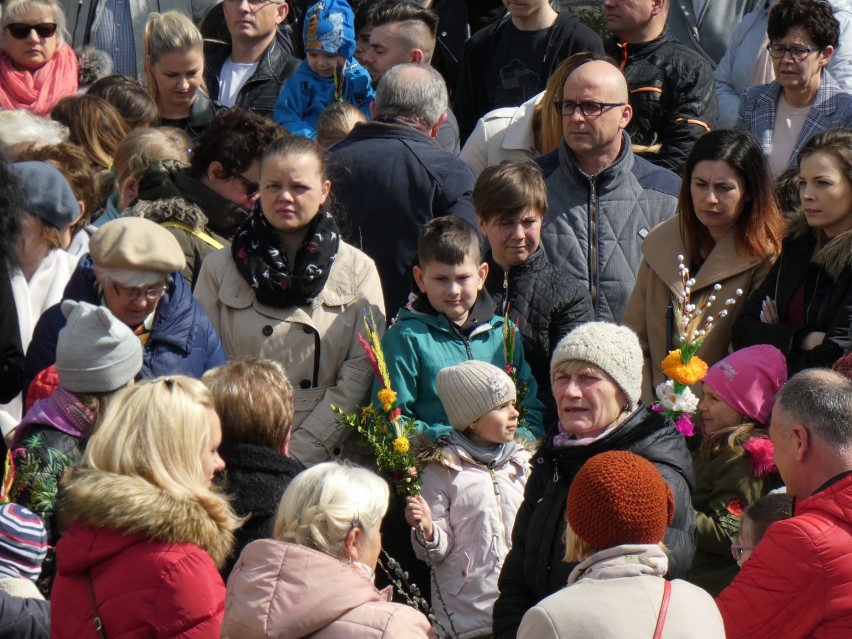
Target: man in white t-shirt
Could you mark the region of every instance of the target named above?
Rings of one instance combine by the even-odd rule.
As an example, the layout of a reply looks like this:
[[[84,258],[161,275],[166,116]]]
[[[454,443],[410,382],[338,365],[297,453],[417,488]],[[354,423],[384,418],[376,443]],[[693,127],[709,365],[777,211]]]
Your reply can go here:
[[[212,98],[224,107],[237,106],[271,118],[275,103],[282,85],[297,69],[299,61],[288,53],[285,41],[278,28],[287,16],[288,6],[285,1],[269,0],[222,0],[221,9],[232,42],[212,46],[205,61],[205,83]]]

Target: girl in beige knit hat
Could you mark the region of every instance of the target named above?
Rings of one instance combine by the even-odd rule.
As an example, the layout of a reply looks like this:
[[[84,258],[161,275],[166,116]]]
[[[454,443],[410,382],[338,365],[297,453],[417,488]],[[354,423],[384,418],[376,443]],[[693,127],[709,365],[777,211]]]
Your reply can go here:
[[[423,472],[423,488],[420,496],[408,499],[405,518],[413,528],[412,541],[417,557],[431,561],[435,568],[432,599],[438,619],[445,628],[450,629],[449,613],[457,635],[471,639],[492,636],[492,609],[498,594],[497,579],[511,544],[511,532],[529,472],[530,453],[515,438],[519,414],[515,407],[516,389],[510,377],[498,367],[482,361],[471,360],[440,370],[436,378],[437,392],[454,431],[443,437],[422,456],[429,462]],[[447,603],[446,611],[437,606],[436,583]]]

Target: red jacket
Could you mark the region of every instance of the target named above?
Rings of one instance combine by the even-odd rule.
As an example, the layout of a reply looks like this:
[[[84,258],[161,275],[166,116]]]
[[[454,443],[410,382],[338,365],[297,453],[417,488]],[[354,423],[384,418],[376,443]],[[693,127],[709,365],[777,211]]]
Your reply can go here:
[[[199,503],[173,497],[141,479],[85,469],[75,469],[67,476],[70,480],[61,498],[62,514],[73,522],[57,544],[57,572],[51,598],[51,637],[55,639],[97,639],[93,624],[94,613],[87,582],[87,571],[91,576],[98,612],[109,639],[163,638],[218,639],[224,607],[225,588],[211,554],[221,561],[230,551],[230,533],[223,531]]]
[[[728,639],[746,638],[751,639],[852,638],[852,474],[797,504],[794,518],[772,524],[733,582],[716,600],[723,618]]]

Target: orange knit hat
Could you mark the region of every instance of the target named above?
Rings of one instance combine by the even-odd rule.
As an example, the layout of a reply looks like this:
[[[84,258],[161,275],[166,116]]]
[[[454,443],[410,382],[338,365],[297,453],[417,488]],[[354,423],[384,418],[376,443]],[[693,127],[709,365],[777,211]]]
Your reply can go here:
[[[662,541],[668,525],[672,522],[674,513],[674,497],[669,487],[655,466],[644,458],[626,451],[611,451],[594,456],[583,465],[570,486],[567,502],[567,517],[569,525],[576,535],[597,551],[624,544],[655,544]]]

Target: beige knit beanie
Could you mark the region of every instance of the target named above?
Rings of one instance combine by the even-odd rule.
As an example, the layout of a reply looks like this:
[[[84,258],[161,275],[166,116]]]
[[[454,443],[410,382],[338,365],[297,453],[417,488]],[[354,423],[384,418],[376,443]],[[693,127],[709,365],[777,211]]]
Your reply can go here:
[[[498,367],[483,361],[469,360],[458,365],[447,367],[439,371],[436,380],[438,394],[450,422],[454,429],[463,432],[474,422],[486,413],[511,400],[516,400],[516,388],[510,377]]]
[[[643,369],[643,354],[636,334],[629,328],[605,322],[590,322],[580,326],[564,337],[556,346],[551,361],[551,379],[558,366],[567,361],[577,360],[593,364],[608,374],[621,389],[631,404],[636,404],[640,400]]]

